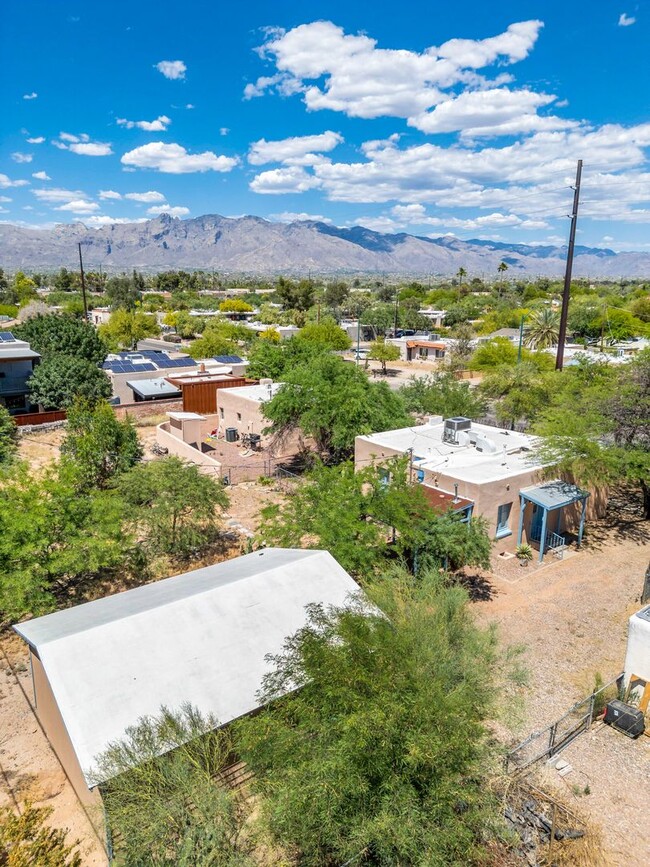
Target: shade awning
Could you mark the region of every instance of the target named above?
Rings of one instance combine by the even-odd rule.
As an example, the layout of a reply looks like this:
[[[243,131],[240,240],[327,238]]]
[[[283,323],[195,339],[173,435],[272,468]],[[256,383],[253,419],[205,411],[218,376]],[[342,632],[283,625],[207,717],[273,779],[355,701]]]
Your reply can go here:
[[[526,499],[549,511],[579,502],[589,497],[589,492],[585,491],[574,484],[561,480],[553,480],[524,488],[519,491],[520,495]]]

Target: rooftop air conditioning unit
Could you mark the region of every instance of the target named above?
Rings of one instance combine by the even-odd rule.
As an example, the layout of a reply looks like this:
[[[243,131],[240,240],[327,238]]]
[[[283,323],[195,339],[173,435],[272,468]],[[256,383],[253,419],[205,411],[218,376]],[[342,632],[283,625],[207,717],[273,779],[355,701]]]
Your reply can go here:
[[[497,451],[497,445],[493,440],[480,434],[476,439],[475,446],[477,451],[487,454],[495,454]]]
[[[443,442],[456,445],[460,444],[459,434],[470,430],[471,426],[471,419],[464,417],[452,417],[444,420],[443,437]]]

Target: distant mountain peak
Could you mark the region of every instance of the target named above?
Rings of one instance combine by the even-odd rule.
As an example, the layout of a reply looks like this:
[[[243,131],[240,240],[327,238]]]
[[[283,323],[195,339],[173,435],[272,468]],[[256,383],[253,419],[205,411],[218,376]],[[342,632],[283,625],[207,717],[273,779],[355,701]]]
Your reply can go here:
[[[83,243],[85,266],[117,272],[137,268],[148,271],[172,269],[215,269],[231,273],[272,274],[303,274],[309,271],[330,274],[382,273],[396,275],[452,277],[462,266],[469,276],[494,277],[502,260],[518,275],[559,277],[565,272],[566,246],[513,244],[483,239],[461,240],[450,235],[433,238],[402,233],[384,233],[362,226],[338,227],[314,219],[289,223],[270,222],[258,216],[225,217],[214,213],[183,220],[162,212],[150,220],[139,223],[113,223],[90,229],[81,222],[58,224],[51,230],[25,228],[8,224],[0,224],[1,266],[8,270],[26,269],[49,270],[78,267],[77,242]],[[650,254],[637,252],[617,253],[611,250],[578,246],[574,263],[574,276],[609,277],[644,277],[650,275]]]

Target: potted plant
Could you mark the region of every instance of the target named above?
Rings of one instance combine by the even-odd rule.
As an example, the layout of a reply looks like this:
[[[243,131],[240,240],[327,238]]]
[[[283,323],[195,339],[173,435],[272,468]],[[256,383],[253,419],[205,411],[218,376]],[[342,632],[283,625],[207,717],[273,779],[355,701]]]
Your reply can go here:
[[[522,543],[516,547],[516,555],[518,558],[521,566],[527,566],[533,557],[533,551],[530,545],[526,543]]]

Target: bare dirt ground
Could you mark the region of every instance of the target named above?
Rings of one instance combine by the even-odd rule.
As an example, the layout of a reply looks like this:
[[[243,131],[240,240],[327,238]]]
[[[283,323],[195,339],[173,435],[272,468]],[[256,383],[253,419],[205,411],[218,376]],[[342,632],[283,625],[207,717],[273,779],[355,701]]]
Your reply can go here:
[[[584,549],[562,561],[547,558],[541,567],[522,569],[516,561],[495,563],[495,571],[476,580],[476,614],[481,622],[497,622],[503,644],[525,645],[523,661],[530,674],[527,687],[519,690],[510,715],[510,735],[514,744],[534,731],[542,730],[592,691],[596,672],[608,683],[622,671],[626,646],[628,617],[638,609],[644,573],[650,558],[650,527],[628,515],[622,524],[606,519],[590,526]],[[572,764],[573,771],[561,778],[555,768],[542,770],[543,784],[561,790],[565,798],[602,829],[605,846],[612,864],[650,863],[650,824],[647,817],[650,800],[650,738],[642,736],[635,742],[599,722],[588,732],[578,737],[559,758]]]
[[[512,689],[512,712],[506,715],[506,736],[513,745],[534,730],[541,730],[591,691],[597,671],[606,682],[619,675],[624,662],[628,617],[638,608],[643,576],[650,556],[650,528],[637,519],[638,503],[622,501],[617,504],[616,517],[588,525],[584,548],[560,561],[548,556],[543,565],[521,568],[516,560],[496,560],[492,571],[473,577],[470,583],[475,602],[473,608],[481,623],[497,622],[503,645],[525,645],[524,663],[530,673],[527,687]],[[562,779],[554,768],[542,768],[542,786],[562,791],[563,799],[602,828],[604,843],[612,865],[650,862],[650,824],[647,818],[650,795],[650,737],[632,741],[600,723],[580,737],[559,757],[573,765],[573,771]],[[0,805],[14,805],[29,796],[37,803],[53,807],[52,825],[70,829],[69,840],[81,839],[82,863],[91,867],[107,864],[92,828],[45,737],[31,707],[31,685],[26,648],[19,639],[8,634],[0,640]],[[248,482],[229,488],[231,503],[225,521],[234,530],[256,531],[261,506],[279,501],[288,494],[281,482],[269,486]],[[62,434],[59,429],[21,438],[20,454],[38,468],[57,456]],[[156,429],[153,423],[137,427],[146,446],[153,442]]]

